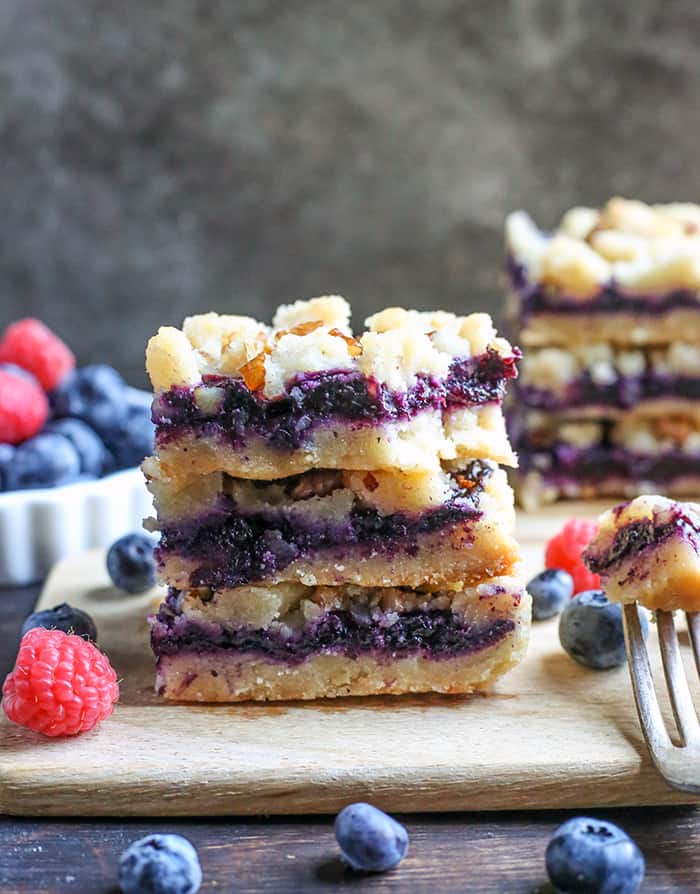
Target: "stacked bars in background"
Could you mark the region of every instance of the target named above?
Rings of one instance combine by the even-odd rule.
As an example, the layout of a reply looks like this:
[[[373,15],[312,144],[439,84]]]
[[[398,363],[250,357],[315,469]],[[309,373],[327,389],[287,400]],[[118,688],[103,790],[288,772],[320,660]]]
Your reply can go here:
[[[147,366],[155,391],[156,455],[143,464],[157,508],[159,570],[170,592],[151,625],[159,692],[169,698],[202,701],[285,699],[430,691],[464,693],[483,688],[521,659],[527,642],[530,608],[519,575],[512,492],[498,463],[513,464],[501,407],[507,380],[514,377],[517,351],[496,335],[489,316],[385,310],[367,321],[368,330],[356,339],[349,328],[350,309],[344,299],[332,295],[279,308],[272,328],[246,317],[207,314],[186,319],[181,330],[165,327],[148,343]]]
[[[517,492],[526,509],[562,498],[624,496],[660,491],[680,495],[700,494],[700,215],[700,207],[692,204],[648,205],[615,197],[601,210],[578,208],[568,211],[554,233],[543,233],[523,211],[510,214],[506,228],[510,295],[509,316],[525,355],[510,417],[510,431],[520,459]]]

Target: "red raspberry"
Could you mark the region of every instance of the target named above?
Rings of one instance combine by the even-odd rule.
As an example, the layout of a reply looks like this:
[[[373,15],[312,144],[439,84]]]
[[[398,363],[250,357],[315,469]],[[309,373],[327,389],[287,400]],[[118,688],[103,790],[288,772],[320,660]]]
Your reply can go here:
[[[7,327],[0,343],[0,361],[17,364],[32,373],[39,381],[46,391],[53,390],[65,376],[75,365],[75,357],[66,344],[38,319],[26,318],[17,321]]]
[[[47,397],[37,383],[29,378],[0,370],[0,443],[18,444],[38,433],[42,428],[49,414],[49,407]]]
[[[564,526],[560,532],[547,543],[545,555],[545,568],[560,568],[566,571],[572,576],[574,583],[574,595],[585,590],[596,589],[600,588],[600,577],[587,569],[582,560],[582,552],[598,531],[598,523],[588,519],[571,519]]]
[[[50,737],[74,735],[89,730],[112,713],[114,703],[118,700],[119,690],[115,672],[106,656],[90,642],[77,635],[69,635],[57,629],[33,628],[22,637],[14,669],[7,677],[3,686],[3,707],[8,719]]]

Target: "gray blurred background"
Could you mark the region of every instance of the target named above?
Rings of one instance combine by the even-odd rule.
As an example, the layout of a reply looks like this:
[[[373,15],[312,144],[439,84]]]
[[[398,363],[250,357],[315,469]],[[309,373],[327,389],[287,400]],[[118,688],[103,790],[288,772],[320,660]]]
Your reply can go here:
[[[82,363],[99,359],[115,364],[135,384],[143,383],[143,344],[160,323],[179,323],[186,313],[212,309],[269,317],[277,302],[338,291],[354,301],[356,325],[372,310],[384,304],[498,311],[502,221],[512,207],[525,207],[548,226],[572,203],[598,203],[615,193],[652,200],[699,199],[700,4],[695,0],[483,0],[476,2],[441,0],[219,0],[3,0],[0,4],[0,325],[27,313],[41,317],[69,341]]]

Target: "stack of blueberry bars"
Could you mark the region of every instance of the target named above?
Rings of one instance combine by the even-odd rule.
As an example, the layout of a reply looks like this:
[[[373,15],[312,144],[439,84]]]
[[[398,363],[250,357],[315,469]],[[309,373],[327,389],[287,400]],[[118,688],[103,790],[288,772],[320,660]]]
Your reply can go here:
[[[156,557],[168,595],[151,623],[159,692],[167,698],[194,701],[267,700],[431,691],[465,693],[484,688],[522,658],[528,639],[530,606],[519,575],[519,550],[514,538],[513,496],[499,463],[514,464],[501,407],[507,381],[515,376],[518,352],[496,334],[487,314],[466,316],[387,309],[368,319],[365,333],[355,338],[349,326],[350,308],[343,298],[331,295],[278,308],[272,328],[247,317],[207,314],[186,318],[182,328],[162,327],[147,345],[147,365],[154,389],[155,455],[143,464],[158,514],[150,525],[161,533]]]
[[[631,496],[644,492],[667,491],[679,496],[700,493],[700,219],[700,206],[688,204],[651,205],[614,197],[603,209],[575,208],[566,213],[554,233],[543,233],[523,211],[510,214],[506,228],[511,320],[525,351],[510,431],[520,456],[518,495],[527,508],[564,497]]]

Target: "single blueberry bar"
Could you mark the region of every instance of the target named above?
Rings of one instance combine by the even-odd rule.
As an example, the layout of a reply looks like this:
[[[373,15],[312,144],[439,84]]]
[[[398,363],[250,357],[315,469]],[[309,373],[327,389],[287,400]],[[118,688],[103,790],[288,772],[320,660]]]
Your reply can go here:
[[[520,558],[514,535],[513,497],[504,471],[485,461],[475,460],[458,472],[443,471],[418,475],[387,472],[343,472],[339,470],[315,470],[270,482],[255,482],[212,472],[184,490],[174,489],[155,462],[146,466],[159,517],[148,524],[162,535],[156,552],[161,578],[171,586],[231,588],[251,583],[299,581],[307,585],[353,583],[365,586],[388,586],[398,581],[405,586],[458,584],[513,572]]]
[[[523,658],[528,636],[530,601],[517,578],[497,578],[458,592],[413,590],[406,588],[308,587],[298,584],[281,584],[274,587],[246,587],[216,592],[205,589],[185,591],[172,590],[152,621],[152,646],[157,658],[157,689],[166,698],[189,701],[276,700],[432,691],[465,694],[488,686]]]
[[[637,602],[652,610],[682,610],[692,612],[700,610],[700,506],[694,503],[681,503],[658,495],[645,495],[611,509],[600,517],[599,532],[584,552],[584,561],[591,571],[600,575],[603,588],[611,600],[626,603]]]
[[[147,365],[154,389],[153,419],[156,425],[156,450],[171,477],[185,478],[220,470],[238,478],[275,479],[314,469],[436,469],[442,461],[482,458],[513,465],[515,460],[507,438],[501,407],[507,381],[515,376],[518,351],[496,334],[488,314],[459,317],[444,312],[422,313],[392,307],[368,319],[366,332],[355,338],[349,330],[349,305],[336,295],[280,307],[271,328],[249,318],[206,314],[186,319],[181,330],[165,326],[148,342]]]
[[[607,342],[626,347],[700,341],[700,206],[680,203],[650,206],[638,201],[612,198],[603,209],[575,208],[566,213],[554,232],[542,232],[524,211],[511,213],[506,224],[510,302],[509,311],[525,348],[555,346],[566,348]]]

